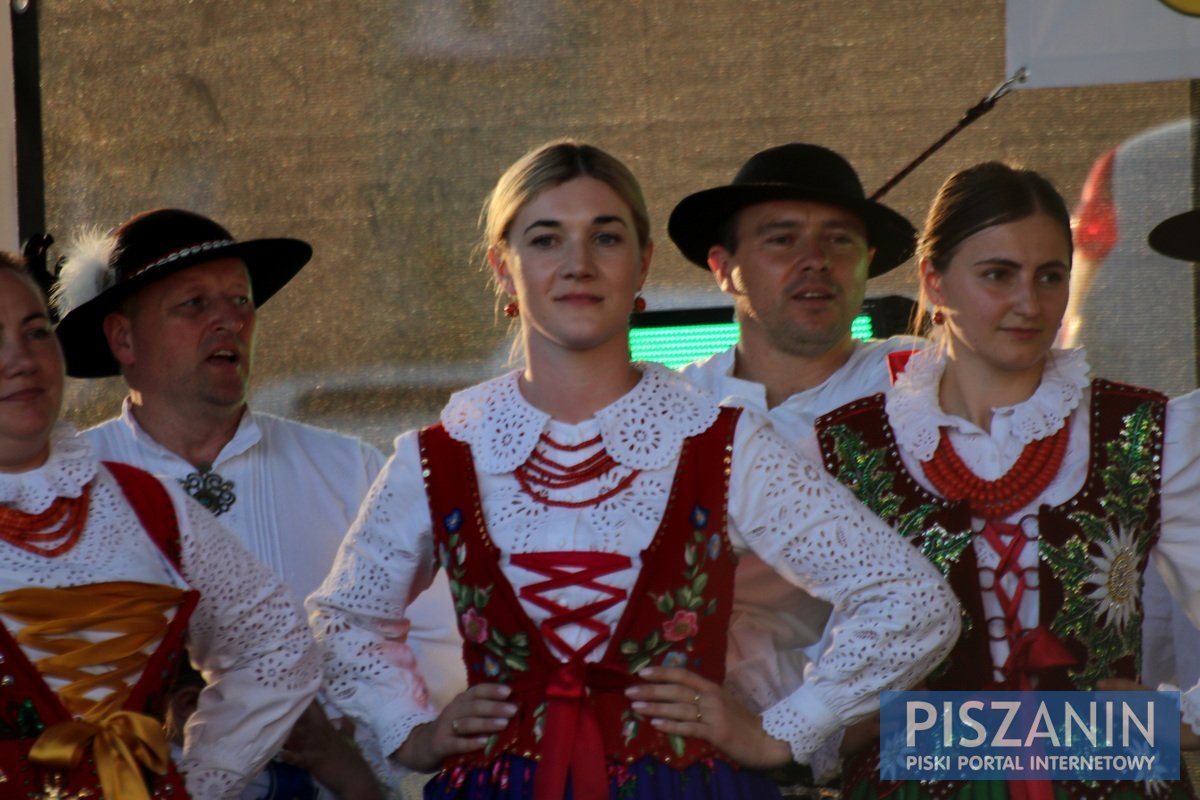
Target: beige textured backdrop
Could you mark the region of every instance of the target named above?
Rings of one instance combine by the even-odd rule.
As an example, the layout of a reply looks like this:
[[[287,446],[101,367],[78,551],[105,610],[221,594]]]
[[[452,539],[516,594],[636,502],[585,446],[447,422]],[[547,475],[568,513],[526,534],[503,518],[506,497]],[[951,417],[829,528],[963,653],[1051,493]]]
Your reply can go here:
[[[315,261],[261,313],[256,385],[259,405],[365,433],[385,447],[398,428],[424,420],[452,385],[497,371],[504,332],[484,276],[472,259],[479,203],[501,170],[529,147],[560,135],[583,137],[627,159],[647,189],[657,242],[651,299],[711,291],[711,279],[680,257],[665,235],[665,217],[683,194],[727,181],[745,158],[763,147],[796,140],[824,143],[848,155],[872,190],[937,137],[1005,77],[1003,0],[745,0],[555,2],[551,0],[362,0],[353,4],[280,0],[41,0],[48,226],[61,242],[80,224],[112,225],[143,207],[178,205],[209,213],[241,237],[293,234],[313,241]],[[1188,115],[1188,84],[1176,83],[1015,92],[895,189],[887,201],[919,222],[936,187],[951,170],[989,157],[1017,160],[1050,175],[1073,204],[1096,156],[1147,126]],[[67,414],[86,424],[113,414],[120,392],[112,381],[73,387]],[[911,265],[870,287],[873,294],[912,291]],[[1142,358],[1192,358],[1191,353],[1150,353]]]

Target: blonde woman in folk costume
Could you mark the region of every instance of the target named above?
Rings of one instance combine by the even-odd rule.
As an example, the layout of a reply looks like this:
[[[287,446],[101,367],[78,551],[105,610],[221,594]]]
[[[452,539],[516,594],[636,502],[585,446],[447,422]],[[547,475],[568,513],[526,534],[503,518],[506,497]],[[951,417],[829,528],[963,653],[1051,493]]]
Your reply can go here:
[[[1200,409],[1195,395],[1172,401],[1147,389],[1090,379],[1084,352],[1052,348],[1067,303],[1072,251],[1069,216],[1059,192],[1040,174],[992,162],[961,170],[940,187],[918,246],[922,301],[931,313],[938,345],[913,356],[889,393],[854,402],[818,420],[817,430],[827,467],[902,531],[947,575],[963,606],[964,630],[950,658],[926,681],[931,689],[1083,690],[1137,688],[1142,620],[1141,581],[1151,551],[1168,586],[1194,619],[1200,615],[1200,550],[1193,539],[1200,522],[1200,472],[1195,443],[1200,440]],[[850,767],[846,797],[1067,798],[1095,796],[1096,788],[1069,781],[880,784],[875,746]],[[1110,797],[1193,796],[1187,784],[1105,783]],[[1182,695],[1184,747],[1197,743],[1193,727],[1200,723],[1200,689]]]
[[[320,661],[313,639],[283,586],[261,567],[210,514],[181,491],[131,466],[97,462],[89,443],[59,419],[64,377],[63,358],[40,290],[16,259],[3,253],[0,264],[0,797],[43,798],[232,800],[278,748],[319,685]],[[189,656],[209,680],[185,733],[184,752],[176,766],[161,723],[167,691],[181,659]]]
[[[628,318],[649,268],[652,246],[642,192],[624,164],[592,146],[566,141],[540,146],[510,167],[492,191],[485,210],[488,262],[522,327],[525,368],[454,395],[437,426],[397,438],[395,455],[373,488],[326,584],[308,600],[313,623],[328,652],[327,673],[332,699],[377,733],[391,756],[406,766],[438,773],[426,788],[426,797],[608,798],[611,789],[622,797],[761,798],[778,792],[756,769],[810,759],[832,730],[875,709],[880,689],[907,686],[945,654],[958,628],[952,596],[931,566],[817,467],[800,459],[759,417],[720,408],[716,400],[661,366],[628,361]],[[845,609],[848,621],[802,689],[758,717],[738,707],[721,687],[734,558],[751,549],[795,583]],[[447,570],[463,634],[470,688],[435,715],[403,643],[405,603],[441,568]]]

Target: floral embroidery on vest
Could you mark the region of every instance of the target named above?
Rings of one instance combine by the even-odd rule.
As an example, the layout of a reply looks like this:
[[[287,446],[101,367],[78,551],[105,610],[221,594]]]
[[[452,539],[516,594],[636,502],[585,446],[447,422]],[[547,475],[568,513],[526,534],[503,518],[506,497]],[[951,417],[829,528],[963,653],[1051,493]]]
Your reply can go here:
[[[904,537],[914,542],[925,556],[946,576],[971,541],[973,534],[969,529],[951,533],[940,522],[928,523],[928,517],[939,509],[938,504],[930,502],[922,503],[905,512],[901,511],[903,498],[893,490],[896,474],[888,469],[886,448],[868,448],[859,435],[844,425],[833,425],[826,432],[833,442],[839,466],[835,474],[839,481],[850,488],[860,501]]]
[[[696,504],[689,517],[693,529],[690,543],[685,546],[682,583],[672,591],[649,594],[655,606],[664,616],[660,626],[641,639],[623,639],[619,649],[626,658],[629,673],[634,673],[656,662],[662,666],[698,669],[702,666],[701,659],[693,655],[695,640],[701,629],[701,618],[713,616],[719,609],[719,597],[706,595],[705,590],[708,585],[710,562],[716,562],[725,550],[723,537],[719,532],[706,533],[710,513],[703,507]],[[622,739],[628,745],[637,735],[645,717],[629,709],[622,714]],[[686,746],[685,739],[676,735],[669,735],[668,739],[676,755],[682,755]]]
[[[650,595],[655,606],[665,616],[660,629],[654,630],[640,641],[626,639],[621,642],[620,651],[627,659],[629,672],[634,673],[652,664],[660,655],[662,666],[692,668],[698,667],[699,663],[691,658],[695,636],[699,633],[701,618],[713,615],[718,609],[718,597],[706,598],[705,591],[709,577],[706,568],[710,560],[715,561],[722,552],[722,539],[719,533],[705,534],[709,511],[700,506],[695,506],[690,517],[693,526],[692,541],[684,549],[685,568],[682,574],[683,581],[676,590]]]
[[[1159,518],[1148,510],[1159,489],[1162,428],[1154,405],[1145,402],[1123,418],[1118,436],[1105,443],[1105,466],[1100,474],[1104,492],[1097,500],[1105,515],[1079,511],[1068,514],[1078,531],[1059,547],[1042,538],[1039,554],[1063,586],[1063,607],[1050,624],[1053,632],[1062,638],[1073,638],[1082,643],[1088,658],[1082,669],[1070,671],[1072,680],[1080,688],[1092,687],[1097,679],[1109,675],[1112,662],[1129,655],[1141,662],[1141,598],[1142,575],[1149,552],[1159,533]]]
[[[1159,532],[1159,500],[1165,398],[1155,392],[1098,380],[1092,383],[1089,439],[1092,456],[1082,490],[1059,507],[1039,506],[1037,514],[1042,619],[1050,620],[1050,631],[1077,655],[1077,666],[1042,673],[1043,687],[1060,690],[1092,688],[1098,678],[1112,676],[1136,679],[1140,659],[1142,574]],[[978,602],[979,589],[970,542],[973,532],[949,533],[966,514],[958,505],[941,502],[910,478],[902,463],[879,395],[852,403],[816,421],[826,468],[849,486],[863,502],[916,544],[948,576],[965,605]],[[880,781],[878,753],[869,748],[854,756],[843,783],[847,795],[863,798],[902,794],[913,799],[976,797],[982,786],[960,781],[900,784]],[[954,652],[929,679],[939,689],[974,689],[989,683],[979,666],[987,654],[983,631],[965,629]],[[1099,797],[1195,797],[1187,780],[1176,782],[1055,782],[1056,796],[1090,800]]]
[[[725,646],[736,559],[726,533],[725,507],[736,410],[724,410],[710,430],[685,440],[666,509],[653,539],[641,553],[641,567],[618,622],[606,633],[594,622],[582,621],[596,636],[563,659],[550,649],[560,618],[573,618],[588,605],[567,609],[543,596],[546,587],[569,583],[596,589],[600,606],[627,591],[603,583],[605,575],[633,564],[629,555],[599,551],[509,553],[510,564],[539,574],[547,579],[517,590],[501,571],[502,554],[488,535],[469,448],[438,426],[421,431],[420,441],[437,563],[446,570],[464,643],[469,682],[500,681],[509,684],[520,711],[505,730],[490,739],[486,749],[450,759],[443,765],[443,777],[453,785],[470,771],[489,772],[496,756],[506,754],[539,761],[551,777],[562,763],[576,764],[579,737],[600,737],[587,745],[596,767],[630,765],[646,757],[675,772],[718,756],[706,741],[665,735],[636,715],[623,689],[638,681],[635,671],[651,664],[685,665],[717,683],[723,679]],[[520,605],[524,597],[553,613],[536,625]],[[584,660],[583,654],[593,647],[603,647],[600,659]]]
[[[446,543],[439,541],[437,545],[438,562],[448,575],[448,582],[464,640],[481,645],[489,651],[483,662],[484,673],[489,679],[502,682],[509,680],[513,671],[525,672],[529,669],[528,660],[530,655],[528,634],[518,629],[507,634],[494,624],[490,624],[483,612],[491,598],[494,585],[471,585],[465,581],[467,549],[458,532],[463,522],[462,511],[456,508],[442,520],[447,535]]]

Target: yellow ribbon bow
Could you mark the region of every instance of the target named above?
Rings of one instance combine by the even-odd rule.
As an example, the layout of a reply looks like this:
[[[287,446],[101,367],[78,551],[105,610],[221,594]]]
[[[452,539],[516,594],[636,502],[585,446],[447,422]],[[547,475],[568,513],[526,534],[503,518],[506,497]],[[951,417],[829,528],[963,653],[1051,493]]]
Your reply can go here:
[[[77,719],[56,723],[44,729],[30,751],[30,760],[45,767],[67,771],[78,765],[90,744],[103,794],[123,800],[151,800],[141,771],[144,767],[163,776],[169,767],[169,744],[159,719],[122,708],[133,689],[124,680],[141,674],[149,656],[147,651],[164,636],[168,623],[168,613],[179,606],[185,591],[173,587],[132,582],[111,582],[64,588],[26,588],[0,594],[0,612],[25,624],[16,637],[21,646],[51,654],[34,662],[42,676],[69,681],[57,691],[61,702]],[[94,641],[70,635],[86,631],[111,633],[108,638]],[[108,688],[109,694],[97,702],[87,695]]]

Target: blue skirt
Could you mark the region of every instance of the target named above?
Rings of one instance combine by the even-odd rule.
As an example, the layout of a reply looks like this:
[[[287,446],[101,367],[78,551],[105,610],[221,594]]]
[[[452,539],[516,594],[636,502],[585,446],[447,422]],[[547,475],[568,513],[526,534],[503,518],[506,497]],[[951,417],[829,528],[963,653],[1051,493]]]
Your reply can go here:
[[[781,796],[777,785],[759,772],[735,768],[722,761],[701,762],[679,771],[649,757],[629,765],[608,765],[609,800],[772,800]],[[445,771],[436,775],[424,786],[424,800],[525,800],[532,797],[537,762],[519,757],[502,755],[491,767]],[[573,800],[569,782],[563,800]]]

